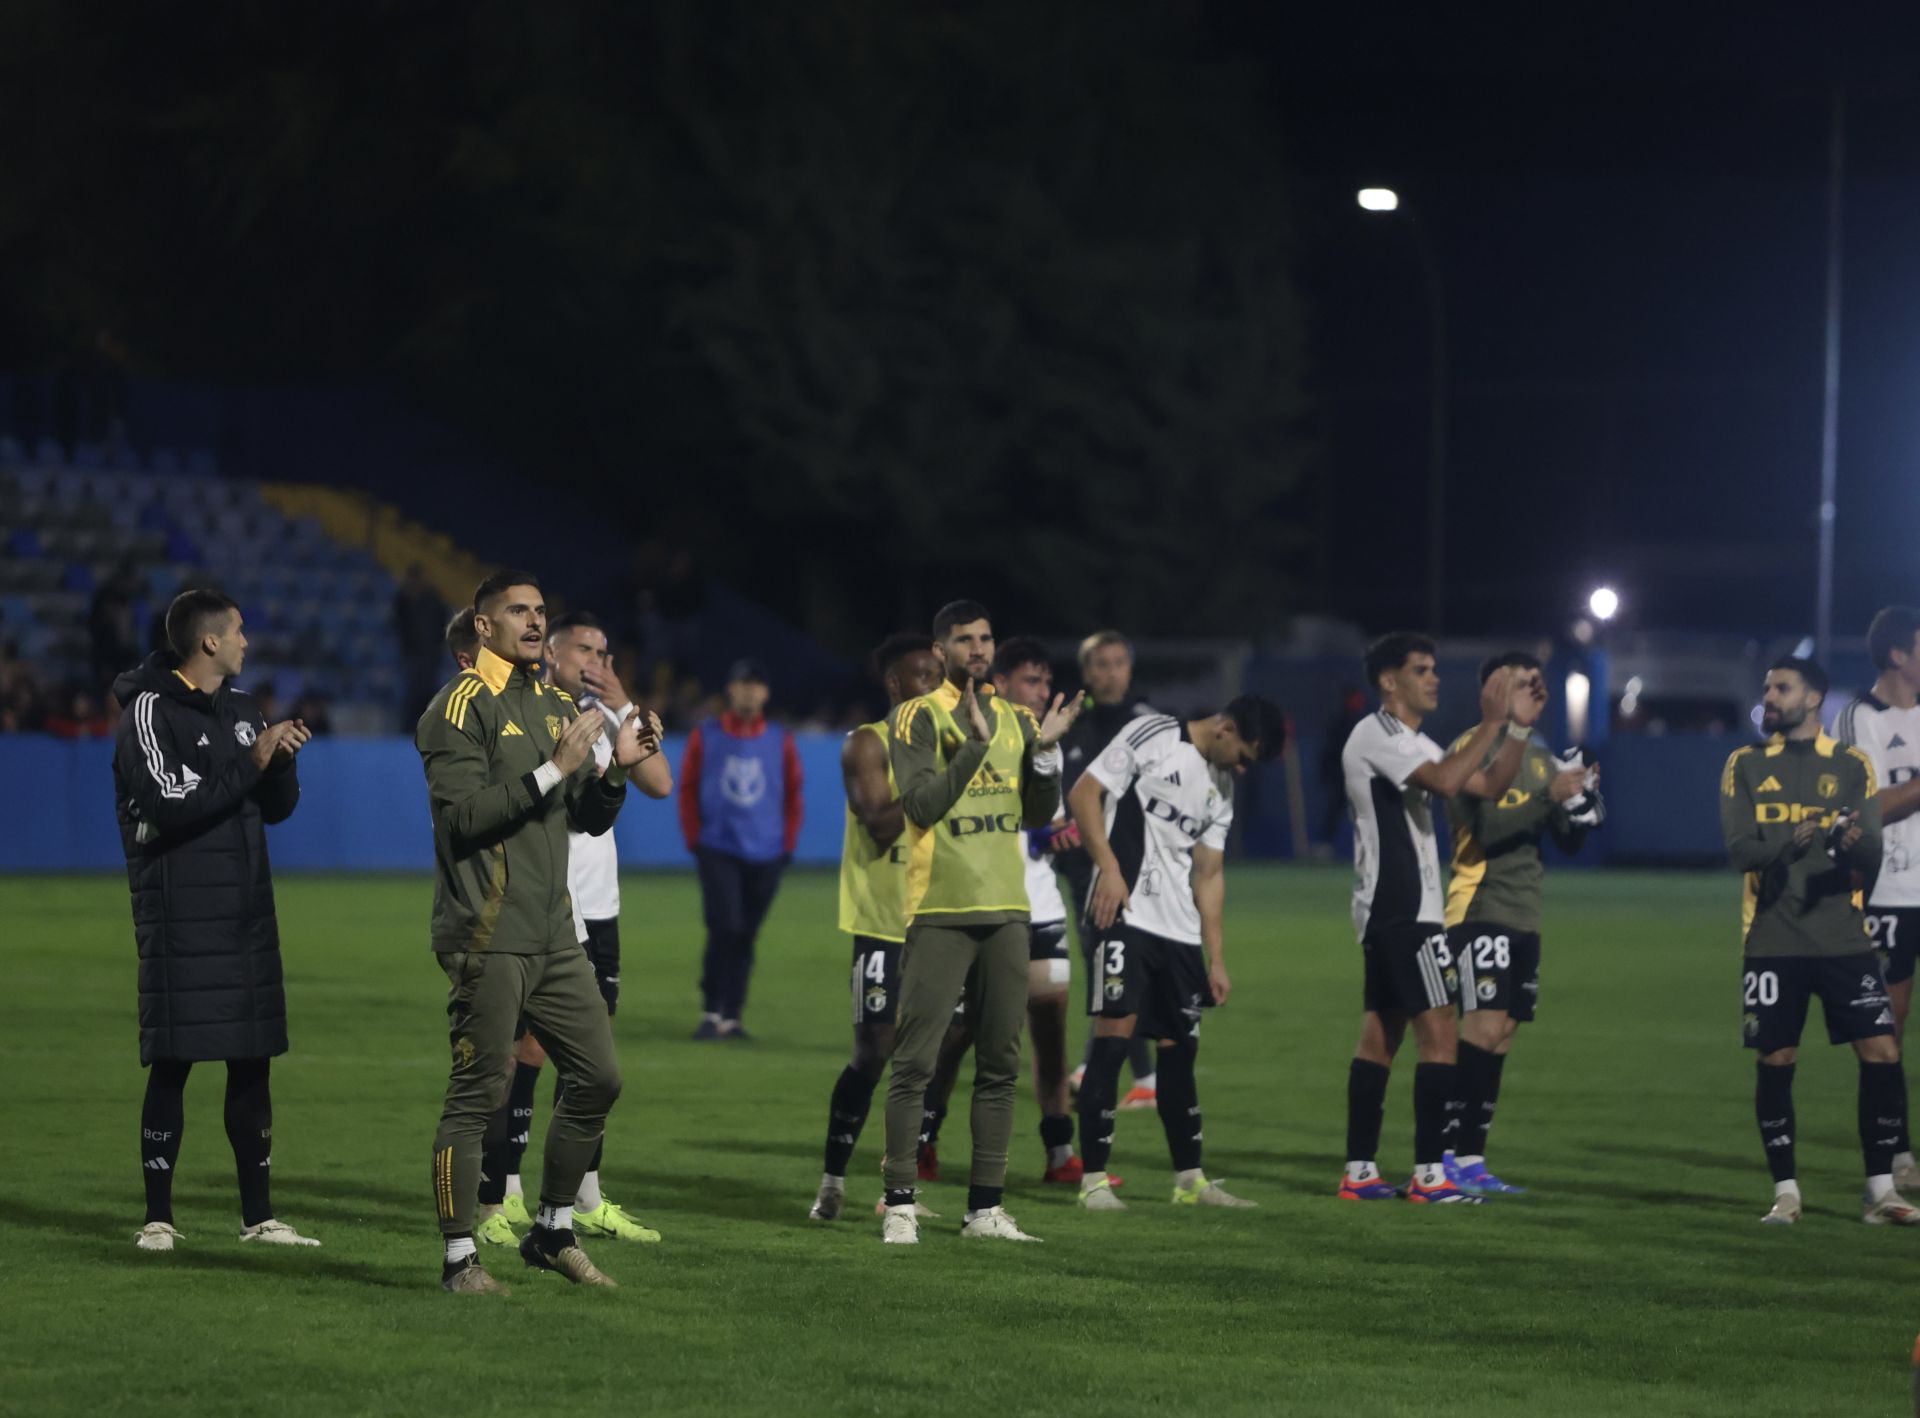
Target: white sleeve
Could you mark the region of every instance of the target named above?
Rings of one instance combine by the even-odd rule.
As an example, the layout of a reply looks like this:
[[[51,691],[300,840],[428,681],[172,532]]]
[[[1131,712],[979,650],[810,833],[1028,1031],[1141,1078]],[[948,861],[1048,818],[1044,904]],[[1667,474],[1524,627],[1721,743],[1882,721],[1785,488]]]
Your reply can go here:
[[[1372,772],[1386,779],[1396,787],[1402,787],[1422,764],[1438,762],[1445,757],[1444,751],[1431,739],[1421,733],[1403,732],[1395,734],[1381,734],[1357,746],[1360,756]]]
[[[1126,791],[1138,770],[1138,760],[1128,739],[1134,729],[1123,729],[1085,770],[1086,774],[1093,777],[1105,787],[1109,793],[1116,794]]]
[[[1203,832],[1197,845],[1224,852],[1227,844],[1229,832],[1233,819],[1232,798],[1223,798],[1216,815],[1212,818]]]

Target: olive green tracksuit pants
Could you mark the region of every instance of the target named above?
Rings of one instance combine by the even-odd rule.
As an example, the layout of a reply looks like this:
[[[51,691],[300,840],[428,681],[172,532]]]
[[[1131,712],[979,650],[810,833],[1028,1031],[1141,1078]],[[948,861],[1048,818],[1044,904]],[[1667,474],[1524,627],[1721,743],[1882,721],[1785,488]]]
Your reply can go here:
[[[970,1184],[997,1188],[1004,1185],[1020,1068],[1020,1036],[1027,1015],[1030,926],[1021,921],[993,926],[910,925],[903,948],[892,1072],[885,1112],[886,1131],[885,1186],[891,1190],[911,1189],[917,1179],[917,1148],[925,1093],[937,1062],[939,1050],[964,989],[973,1034],[976,1068],[971,1110],[972,1156]]]
[[[572,1205],[603,1133],[607,1116],[622,1087],[607,1008],[585,951],[576,945],[556,952],[534,955],[485,952],[442,952],[437,956],[449,980],[448,1017],[452,1064],[443,1113],[433,1144],[432,1177],[441,1231],[447,1235],[472,1232],[481,1167],[482,1139],[489,1121],[506,1097],[514,1067],[513,1044],[519,1021],[524,1017],[556,1066],[562,1087],[546,1136],[540,1198],[542,1205]]]

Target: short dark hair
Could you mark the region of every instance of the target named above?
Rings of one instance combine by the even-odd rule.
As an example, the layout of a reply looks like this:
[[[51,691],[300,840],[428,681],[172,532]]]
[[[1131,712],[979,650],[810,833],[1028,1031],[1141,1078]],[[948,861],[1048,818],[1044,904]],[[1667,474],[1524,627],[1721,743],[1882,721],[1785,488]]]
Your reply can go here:
[[[474,620],[475,612],[472,607],[466,607],[455,613],[448,622],[445,633],[445,643],[450,655],[457,661],[464,654],[470,661],[478,655],[479,640]]]
[[[197,588],[181,592],[170,604],[165,619],[165,633],[168,646],[176,657],[183,663],[192,657],[200,641],[210,630],[214,621],[239,610],[237,603],[221,591],[210,588]]]
[[[1536,671],[1542,670],[1543,666],[1539,658],[1530,652],[1522,650],[1509,650],[1489,657],[1480,665],[1480,683],[1484,686],[1499,669],[1512,667]]]
[[[963,599],[949,602],[936,613],[932,623],[932,634],[935,640],[943,641],[955,626],[982,620],[991,621],[991,614],[985,606],[977,601]]]
[[[1824,668],[1812,658],[1792,655],[1777,658],[1770,666],[1769,670],[1789,670],[1799,674],[1806,684],[1824,697],[1829,689],[1829,678]]]
[[[1363,663],[1368,686],[1377,692],[1379,676],[1383,673],[1401,668],[1411,656],[1417,653],[1437,655],[1437,643],[1425,633],[1406,631],[1395,631],[1380,637],[1367,649]]]
[[[870,656],[870,667],[875,677],[883,681],[897,662],[912,653],[932,652],[934,641],[927,633],[896,632],[880,644]]]
[[[538,589],[542,589],[538,576],[528,571],[511,568],[504,568],[494,572],[480,582],[474,593],[473,607],[476,612],[484,613],[487,602],[503,594],[514,585],[530,585]]]
[[[598,618],[590,612],[581,610],[566,612],[548,622],[547,637],[550,640],[564,632],[579,629],[598,629],[604,632],[604,628]]]
[[[1240,736],[1244,741],[1258,745],[1257,761],[1266,762],[1278,756],[1284,748],[1287,736],[1287,719],[1279,705],[1263,696],[1242,694],[1231,701],[1223,712],[1232,720]]]
[[[1022,635],[1013,637],[998,646],[992,672],[996,675],[1008,675],[1028,664],[1038,664],[1051,669],[1052,660],[1045,644],[1035,637]]]
[[[1867,644],[1875,669],[1880,672],[1893,668],[1891,657],[1893,650],[1913,654],[1915,636],[1920,633],[1920,609],[1907,606],[1887,606],[1874,616],[1867,633]]]

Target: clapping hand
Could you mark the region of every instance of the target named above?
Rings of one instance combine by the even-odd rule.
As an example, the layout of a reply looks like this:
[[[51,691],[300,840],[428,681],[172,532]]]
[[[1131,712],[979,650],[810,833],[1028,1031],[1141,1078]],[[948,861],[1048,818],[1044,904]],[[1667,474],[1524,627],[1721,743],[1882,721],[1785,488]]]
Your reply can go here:
[[[966,714],[966,722],[974,741],[985,742],[991,741],[992,731],[984,711],[978,700],[978,680],[970,675],[962,699]]]
[[[660,752],[665,730],[656,712],[650,711],[643,715],[637,710],[627,716],[621,726],[614,745],[613,757],[615,764],[624,769],[631,769]]]
[[[588,759],[593,747],[604,731],[604,719],[598,712],[575,716],[562,731],[552,758],[553,765],[565,776],[569,777]]]
[[[1080,713],[1084,701],[1078,693],[1069,700],[1064,694],[1056,694],[1051,705],[1040,723],[1035,748],[1041,750],[1049,749],[1056,745],[1071,728]]]

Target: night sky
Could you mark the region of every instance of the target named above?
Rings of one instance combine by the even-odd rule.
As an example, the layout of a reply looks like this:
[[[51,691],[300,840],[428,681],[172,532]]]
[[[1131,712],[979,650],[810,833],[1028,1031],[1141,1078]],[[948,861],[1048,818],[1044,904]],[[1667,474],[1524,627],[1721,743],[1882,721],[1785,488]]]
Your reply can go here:
[[[1620,587],[1627,626],[1799,635],[1813,629],[1829,112],[1836,84],[1848,98],[1837,631],[1857,633],[1878,604],[1920,598],[1906,554],[1920,510],[1920,45],[1864,8],[1837,20],[1802,6],[1667,9],[1648,20],[1525,12],[1517,24],[1453,7],[1305,7],[1240,0],[1050,8],[970,0],[806,6],[586,0],[563,11],[485,4],[232,13],[200,34],[172,12],[24,0],[0,14],[0,88],[36,113],[35,140],[0,150],[0,364],[20,374],[59,370],[109,325],[130,344],[135,374],[176,381],[389,384],[522,470],[594,469],[632,496],[607,522],[678,540],[717,576],[849,653],[977,580],[972,549],[942,538],[955,483],[1016,515],[1015,568],[994,590],[1010,621],[1061,635],[1110,618],[1148,634],[1262,633],[1293,610],[1342,615],[1373,631],[1424,622],[1428,313],[1409,221],[1418,222],[1443,272],[1450,323],[1448,633],[1554,630],[1598,580]],[[851,573],[837,541],[849,518],[886,527]],[[1400,217],[1368,217],[1352,196],[1373,183],[1402,192]],[[1242,312],[1258,312],[1275,337],[1250,353],[1233,339]],[[1209,285],[1208,260],[1240,282]]]
[[[1329,470],[1319,509],[1336,547],[1319,569],[1329,602],[1375,625],[1421,618],[1422,540],[1417,518],[1381,518],[1379,507],[1424,507],[1427,341],[1425,290],[1408,233],[1353,206],[1356,186],[1393,184],[1424,222],[1447,286],[1453,380],[1448,629],[1518,629],[1573,606],[1598,579],[1620,585],[1636,625],[1782,633],[1812,630],[1820,437],[1828,120],[1834,77],[1845,80],[1847,161],[1836,632],[1858,634],[1878,604],[1920,596],[1909,551],[1920,514],[1920,179],[1920,115],[1910,34],[1829,32],[1755,11],[1628,32],[1546,18],[1520,30],[1336,20],[1301,26],[1249,5],[1235,8],[1231,39],[1271,54],[1277,104],[1300,179]],[[1364,522],[1378,531],[1380,552],[1410,573],[1384,586],[1359,573],[1345,529]]]

